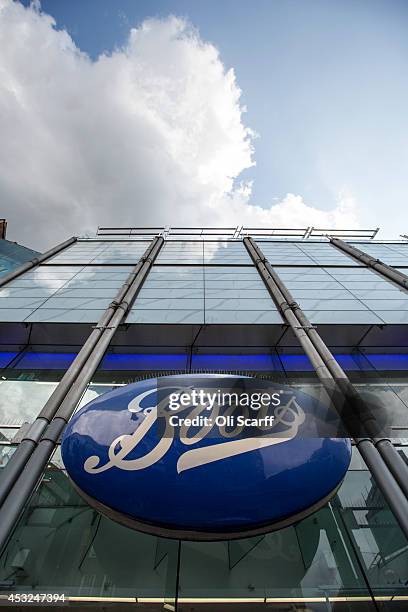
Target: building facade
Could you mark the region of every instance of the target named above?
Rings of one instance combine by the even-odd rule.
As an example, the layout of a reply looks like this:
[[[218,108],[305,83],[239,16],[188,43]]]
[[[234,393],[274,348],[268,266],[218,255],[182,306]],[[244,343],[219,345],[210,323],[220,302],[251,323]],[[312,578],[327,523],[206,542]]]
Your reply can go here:
[[[372,231],[288,230],[241,228],[166,228],[101,228],[93,238],[75,238],[43,255],[36,265],[12,272],[0,279],[0,462],[5,481],[0,516],[3,549],[0,559],[0,604],[24,608],[27,597],[45,593],[65,598],[45,601],[57,608],[172,610],[197,612],[202,610],[383,611],[408,610],[408,549],[403,478],[408,459],[408,241],[378,241]],[[299,523],[268,534],[234,541],[196,542],[166,539],[134,531],[97,514],[75,491],[62,464],[58,441],[63,427],[74,411],[99,395],[136,380],[173,373],[241,373],[311,389],[323,384],[301,334],[311,335],[312,354],[316,347],[316,333],[362,401],[379,403],[379,415],[392,427],[392,444],[401,463],[386,457],[372,441],[354,441],[351,466],[337,494],[321,509]],[[277,290],[289,291],[294,302],[277,300]],[[56,435],[46,434],[54,426]]]
[[[4,219],[0,219],[0,278],[8,273],[23,263],[32,259],[38,256],[38,252],[21,245],[15,242],[10,241],[6,239],[7,221]]]

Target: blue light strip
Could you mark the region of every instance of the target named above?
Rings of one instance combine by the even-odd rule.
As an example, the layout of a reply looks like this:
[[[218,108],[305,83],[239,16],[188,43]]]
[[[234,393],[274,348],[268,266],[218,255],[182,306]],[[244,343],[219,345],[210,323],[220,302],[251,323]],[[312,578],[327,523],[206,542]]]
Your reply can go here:
[[[106,355],[99,366],[99,370],[185,370],[187,367],[187,354],[115,354],[111,353]]]
[[[232,370],[233,371],[249,370],[260,371],[273,371],[279,369],[272,355],[268,354],[242,355],[216,354],[200,354],[192,356],[192,369]]]
[[[375,370],[390,371],[403,371],[408,370],[408,354],[366,354],[365,357]]]
[[[283,369],[288,372],[305,372],[314,371],[310,361],[306,355],[298,354],[293,355],[285,354],[281,354],[279,357],[282,363]]]
[[[282,354],[278,356],[273,354],[249,354],[245,355],[223,354],[200,354],[192,356],[191,369],[196,370],[231,371],[275,371],[298,372],[312,372],[313,369],[307,357],[301,354]],[[184,354],[145,354],[137,353],[117,354],[111,353],[106,355],[99,366],[99,370],[106,371],[187,370],[188,366],[188,356]],[[360,354],[336,354],[335,358],[345,371],[408,371],[408,354]],[[30,370],[66,370],[75,358],[76,353],[27,352],[22,354],[13,367],[17,369]],[[19,353],[13,352],[0,352],[0,368],[6,368]]]
[[[76,356],[76,353],[54,353],[32,352],[22,353],[21,357],[17,362],[15,366],[18,369],[30,370],[33,369],[66,370],[70,365]]]
[[[12,360],[16,357],[17,353],[18,352],[1,352],[0,355],[0,368],[6,368]]]

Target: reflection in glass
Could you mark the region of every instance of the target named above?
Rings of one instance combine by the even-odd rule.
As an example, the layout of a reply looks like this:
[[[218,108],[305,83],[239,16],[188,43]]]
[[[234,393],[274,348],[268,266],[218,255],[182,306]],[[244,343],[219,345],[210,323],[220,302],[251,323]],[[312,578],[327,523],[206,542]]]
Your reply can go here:
[[[124,597],[161,598],[161,605],[152,609],[161,609],[165,600],[174,601],[178,548],[178,543],[174,541],[165,541],[127,529],[103,517],[84,503],[73,489],[64,471],[58,468],[59,462],[57,457],[46,472],[40,487],[33,497],[0,562],[0,580],[15,592],[41,592],[62,593],[66,595],[111,598]]]
[[[30,423],[34,420],[41,410],[58,383],[50,382],[26,380],[0,380],[0,425],[14,425],[18,427],[25,423]]]

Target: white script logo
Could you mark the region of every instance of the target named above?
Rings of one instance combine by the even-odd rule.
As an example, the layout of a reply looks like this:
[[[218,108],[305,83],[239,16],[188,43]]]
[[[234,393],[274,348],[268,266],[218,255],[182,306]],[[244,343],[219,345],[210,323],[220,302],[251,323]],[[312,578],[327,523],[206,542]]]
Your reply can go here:
[[[203,447],[187,450],[178,458],[177,467],[178,473],[200,466],[291,440],[296,436],[299,428],[305,419],[305,414],[293,395],[286,404],[282,404],[275,408],[273,426],[258,428],[269,432],[263,436],[234,439],[241,433],[242,428],[238,427],[233,431],[227,431],[225,427],[219,427],[220,435],[229,441]],[[168,398],[164,398],[157,406],[143,409],[140,404],[150,394],[156,391],[150,389],[133,398],[128,406],[128,410],[133,413],[143,412],[145,418],[132,434],[125,434],[115,438],[109,446],[107,463],[100,465],[101,459],[95,455],[89,457],[84,464],[84,470],[90,474],[100,473],[115,467],[127,471],[141,470],[149,467],[162,459],[171,447],[174,439],[174,428],[170,423],[170,419],[165,418],[165,427],[160,440],[153,449],[143,456],[135,459],[127,459],[128,455],[134,450],[147,434],[156,421],[161,410],[165,410],[168,403]],[[180,441],[187,446],[195,445],[207,436],[213,426],[206,425],[193,435],[189,435],[191,427],[185,426],[180,427]],[[193,418],[204,411],[208,411],[208,406],[204,405],[181,407],[183,411],[190,409],[189,415]],[[215,422],[223,406],[214,403],[211,409],[212,422]],[[271,436],[272,430],[278,426],[286,426],[283,437],[281,433],[275,437]],[[223,414],[228,417],[234,407],[230,406]]]

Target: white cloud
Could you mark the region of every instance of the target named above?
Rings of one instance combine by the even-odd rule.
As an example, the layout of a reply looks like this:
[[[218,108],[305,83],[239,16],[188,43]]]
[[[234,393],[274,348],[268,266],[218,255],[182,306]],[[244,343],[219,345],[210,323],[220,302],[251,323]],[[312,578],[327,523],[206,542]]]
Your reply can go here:
[[[250,191],[244,188],[235,190],[228,204],[221,208],[220,215],[225,223],[232,218],[249,227],[270,227],[295,228],[312,226],[320,228],[355,228],[359,226],[354,199],[351,195],[339,194],[337,205],[333,210],[325,211],[307,205],[301,196],[288,193],[284,199],[268,208],[253,205],[249,204]]]
[[[94,231],[98,225],[233,224],[304,226],[312,224],[325,226],[356,225],[355,209],[350,199],[342,200],[334,210],[326,212],[306,205],[300,196],[289,195],[269,209],[251,205],[251,186],[234,184],[242,171],[253,165],[253,133],[244,125],[239,90],[233,71],[225,69],[214,46],[202,41],[197,32],[182,20],[174,17],[162,21],[150,20],[131,30],[126,47],[93,61],[77,48],[67,32],[57,30],[51,17],[40,12],[38,5],[28,8],[10,0],[0,0],[0,197],[4,214],[9,220],[10,234],[29,246],[45,248],[72,234]]]

